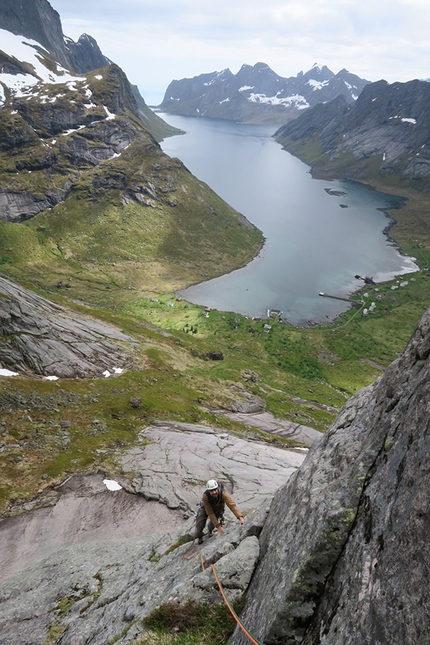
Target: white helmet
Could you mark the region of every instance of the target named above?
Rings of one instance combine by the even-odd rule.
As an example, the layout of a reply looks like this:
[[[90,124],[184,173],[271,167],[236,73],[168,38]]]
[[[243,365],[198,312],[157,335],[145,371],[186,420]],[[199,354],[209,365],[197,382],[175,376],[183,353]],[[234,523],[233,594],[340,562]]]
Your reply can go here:
[[[214,490],[218,488],[218,484],[216,480],[214,479],[212,479],[208,481],[206,486],[207,490]]]

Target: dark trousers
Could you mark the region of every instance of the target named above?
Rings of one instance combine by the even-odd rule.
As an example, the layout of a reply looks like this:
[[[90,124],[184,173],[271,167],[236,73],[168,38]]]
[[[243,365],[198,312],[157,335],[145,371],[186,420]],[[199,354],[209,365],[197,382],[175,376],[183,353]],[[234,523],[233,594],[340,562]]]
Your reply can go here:
[[[202,537],[205,526],[208,519],[208,516],[202,502],[197,513],[196,522],[195,537],[200,538]],[[209,519],[208,526],[208,530],[210,534],[215,527]],[[217,519],[221,519],[218,516]],[[222,524],[222,518],[220,522]]]

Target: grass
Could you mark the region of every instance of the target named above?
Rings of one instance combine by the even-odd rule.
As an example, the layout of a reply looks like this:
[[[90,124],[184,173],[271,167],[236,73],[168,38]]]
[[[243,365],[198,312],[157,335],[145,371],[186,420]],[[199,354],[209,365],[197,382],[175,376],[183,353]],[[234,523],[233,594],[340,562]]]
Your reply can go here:
[[[133,643],[133,645],[169,645],[173,643],[180,645],[225,645],[232,634],[236,625],[235,621],[227,607],[222,604],[200,604],[190,601],[184,604],[174,603],[165,603],[153,611],[144,621],[145,626],[152,631]],[[243,608],[244,600],[242,599],[233,603],[233,608],[237,614]]]

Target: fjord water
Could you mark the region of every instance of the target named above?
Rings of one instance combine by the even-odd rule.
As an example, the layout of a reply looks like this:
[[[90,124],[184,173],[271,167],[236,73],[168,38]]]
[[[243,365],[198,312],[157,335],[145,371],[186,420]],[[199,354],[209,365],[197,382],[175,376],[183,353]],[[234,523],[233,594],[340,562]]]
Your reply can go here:
[[[358,183],[346,181],[325,181],[312,179],[309,167],[282,149],[272,137],[276,126],[239,124],[227,121],[160,114],[171,125],[184,130],[186,134],[165,139],[161,145],[166,153],[181,160],[193,174],[205,182],[226,201],[260,229],[267,241],[259,255],[245,267],[220,277],[188,288],[180,294],[191,302],[220,310],[265,317],[268,309],[281,310],[289,321],[300,326],[312,321],[329,321],[348,309],[348,303],[319,296],[319,291],[344,298],[363,285],[354,275],[372,275],[376,282],[390,279],[397,275],[417,270],[412,258],[402,256],[383,233],[390,221],[381,209],[400,207],[401,202],[398,198],[369,189]]]

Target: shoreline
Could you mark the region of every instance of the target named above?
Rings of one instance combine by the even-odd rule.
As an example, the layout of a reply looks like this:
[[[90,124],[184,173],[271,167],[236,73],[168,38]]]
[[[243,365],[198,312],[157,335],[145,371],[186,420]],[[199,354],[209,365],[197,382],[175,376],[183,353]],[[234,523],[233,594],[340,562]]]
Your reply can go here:
[[[381,232],[385,237],[388,243],[396,249],[401,256],[416,261],[416,259],[406,254],[402,249],[398,242],[390,235],[390,231],[395,227],[398,222],[389,211],[391,210],[399,210],[405,207],[409,200],[407,197],[392,194],[375,187],[370,184],[346,178],[347,177],[340,178],[332,177],[331,179],[325,178],[326,181],[341,180],[357,184],[369,190],[381,193],[395,198],[399,200],[399,205],[388,208],[375,208],[384,214],[389,221]],[[321,326],[327,327],[340,321],[342,317],[348,314],[353,306],[351,299],[360,295],[362,290],[366,285],[363,284],[350,292],[345,294],[345,298],[351,300],[351,303],[346,310],[327,320],[309,320],[302,324],[297,324],[290,321],[286,316],[282,318],[287,324],[296,329],[310,329],[314,327]],[[257,252],[246,262],[242,265],[220,275],[207,278],[191,284],[175,292],[175,295],[179,295],[187,302],[187,298],[181,293],[191,287],[203,284],[210,281],[230,274],[247,266],[252,262],[259,257],[267,242],[267,238],[262,233],[262,242]],[[412,271],[404,273],[397,273],[390,279],[376,283],[374,286],[386,284],[402,276],[415,272]],[[228,312],[243,316],[248,318],[252,318],[252,314],[243,314],[232,310]],[[202,307],[206,305],[189,302],[191,304]],[[314,177],[311,167],[311,175],[313,179],[322,179],[319,177]]]
[[[208,276],[207,278],[191,283],[184,287],[173,292],[175,295],[179,295],[181,297],[185,300],[188,300],[182,296],[180,292],[192,287],[203,284],[212,280],[217,279],[221,277],[226,276],[234,272],[244,268],[252,262],[259,257],[267,241],[267,239],[261,231],[262,241],[258,249],[255,253],[249,260],[225,273],[213,276]],[[251,225],[258,230],[260,230],[253,224]],[[200,306],[205,306],[203,305],[197,305]],[[191,304],[195,304],[190,302]]]
[[[207,283],[231,275],[236,271],[243,269],[262,256],[263,251],[271,238],[264,235],[259,226],[248,220],[255,227],[260,230],[262,237],[260,246],[248,260],[237,266],[224,272],[220,266],[220,273],[216,275],[208,275],[202,278],[197,278],[174,292],[185,300],[202,307],[208,306],[227,312],[249,317],[265,317],[261,310],[264,306],[264,293],[260,294],[257,313],[251,303],[244,302],[240,303],[233,297],[228,299],[218,298],[212,294],[216,287],[202,287]],[[405,258],[409,257],[391,233],[398,223],[397,219],[392,215],[392,211],[404,208],[408,201],[407,197],[389,192],[389,188],[376,186],[367,181],[360,181],[347,177],[326,176],[314,167],[308,166],[308,171],[312,178],[325,181],[345,181],[349,183],[382,195],[382,207],[375,206],[376,209],[383,213],[387,221],[381,221],[378,236],[381,231],[384,237],[381,243],[393,248],[397,253]],[[315,304],[310,305],[308,312],[292,311],[295,322],[291,322],[286,315],[282,319],[296,329],[318,325],[334,324],[341,317],[350,311],[352,303],[343,308],[337,307],[335,313],[332,306],[322,307]],[[341,295],[350,301],[357,297],[361,289],[361,283],[355,286],[352,273],[350,278],[343,276],[342,285],[334,287],[334,295]],[[408,268],[400,259],[393,268],[396,273],[386,270],[382,267],[369,268],[370,272],[375,271],[380,274],[381,280],[387,282],[405,274],[413,273]],[[188,295],[186,291],[201,285],[202,289]],[[311,316],[317,316],[316,320],[306,318],[306,313]],[[292,155],[299,159],[307,165],[305,161],[296,155]]]

